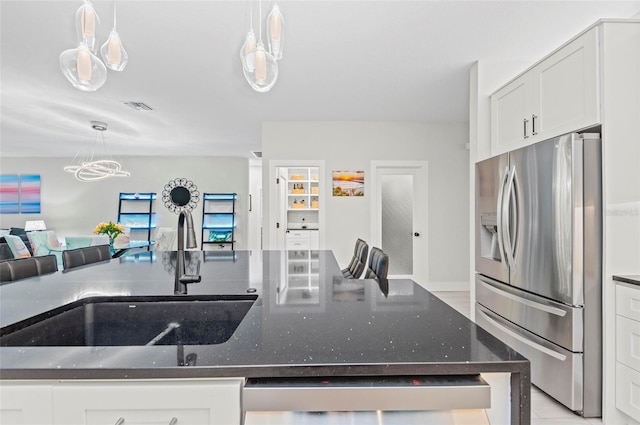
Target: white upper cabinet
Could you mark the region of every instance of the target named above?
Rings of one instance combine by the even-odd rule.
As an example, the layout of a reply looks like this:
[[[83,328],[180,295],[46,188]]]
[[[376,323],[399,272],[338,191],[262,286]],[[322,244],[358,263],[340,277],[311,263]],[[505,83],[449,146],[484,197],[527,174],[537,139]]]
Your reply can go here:
[[[495,155],[600,123],[600,112],[598,72],[598,28],[594,27],[557,51],[499,90],[491,96],[491,154]]]
[[[514,80],[491,97],[491,154],[495,155],[524,145],[531,136],[530,123],[528,118],[532,115],[532,74],[528,72]]]

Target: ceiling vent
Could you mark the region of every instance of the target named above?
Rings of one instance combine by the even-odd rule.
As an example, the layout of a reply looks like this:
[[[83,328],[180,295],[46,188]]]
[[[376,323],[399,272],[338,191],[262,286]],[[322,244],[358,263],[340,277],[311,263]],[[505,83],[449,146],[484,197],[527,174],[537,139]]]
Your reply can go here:
[[[251,151],[251,152],[254,156],[256,158],[262,158],[262,152],[260,151]]]
[[[127,102],[124,102],[124,104],[136,110],[141,110],[150,111],[154,109],[151,107],[143,102],[138,102],[131,101]]]

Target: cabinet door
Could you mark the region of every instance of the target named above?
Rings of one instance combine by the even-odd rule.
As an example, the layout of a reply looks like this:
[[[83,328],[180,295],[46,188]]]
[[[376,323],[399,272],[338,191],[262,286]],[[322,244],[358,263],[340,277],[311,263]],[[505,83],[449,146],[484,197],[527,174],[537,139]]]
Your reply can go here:
[[[491,96],[491,155],[500,154],[527,144],[531,134],[530,110],[531,98],[531,74],[527,72]]]
[[[599,86],[598,81],[598,50],[597,27],[589,31],[556,52],[531,70],[533,85],[533,112],[531,117],[532,131],[537,140],[544,140],[600,123]]]
[[[54,424],[69,425],[81,424],[85,425],[142,424],[188,424],[201,425],[218,424],[241,424],[241,405],[240,397],[242,385],[242,380],[228,380],[208,381],[174,382],[169,381],[65,383],[56,386],[53,391],[54,409]]]
[[[52,385],[42,384],[13,383],[4,381],[0,386],[0,424],[7,425],[18,425],[47,424],[52,423]]]
[[[310,231],[287,231],[286,238],[286,250],[311,250],[310,241]]]

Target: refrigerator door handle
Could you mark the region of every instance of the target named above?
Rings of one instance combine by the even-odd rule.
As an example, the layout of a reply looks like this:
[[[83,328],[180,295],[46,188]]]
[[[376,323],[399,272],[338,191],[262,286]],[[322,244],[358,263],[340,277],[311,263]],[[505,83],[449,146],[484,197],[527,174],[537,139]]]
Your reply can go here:
[[[480,284],[485,288],[501,297],[508,299],[535,309],[561,317],[565,317],[568,313],[566,311],[551,305],[542,304],[542,303],[527,299],[505,291],[494,286],[488,281],[481,276],[477,276]]]
[[[529,339],[510,329],[506,326],[500,323],[480,308],[477,312],[481,314],[484,318],[487,321],[496,328],[502,332],[508,335],[522,343],[527,345],[534,349],[547,355],[555,358],[561,361],[565,361],[567,358],[567,356],[530,340]]]
[[[503,235],[507,262],[510,268],[515,266],[515,260],[514,256],[516,247],[518,223],[517,214],[517,196],[515,190],[514,182],[516,181],[516,171],[515,166],[512,168],[508,179],[503,201],[502,211],[503,217]],[[513,226],[514,230],[514,236],[512,241],[511,234],[511,230]],[[511,207],[513,204],[514,214],[511,214]],[[514,221],[511,223],[511,217],[514,217]]]
[[[501,256],[503,261],[509,266],[509,265],[506,253],[504,240],[503,213],[505,203],[503,202],[504,190],[508,180],[509,174],[509,168],[510,167],[506,166],[503,174],[500,180],[496,211],[497,211],[497,238],[500,256]]]

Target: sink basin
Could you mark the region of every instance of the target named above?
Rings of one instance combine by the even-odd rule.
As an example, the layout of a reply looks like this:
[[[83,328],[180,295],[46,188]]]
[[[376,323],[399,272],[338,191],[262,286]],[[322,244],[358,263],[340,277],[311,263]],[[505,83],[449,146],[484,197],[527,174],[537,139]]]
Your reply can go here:
[[[0,346],[130,346],[153,345],[206,345],[223,343],[230,338],[257,298],[256,294],[248,295],[137,297],[94,297],[77,301],[0,329]]]

